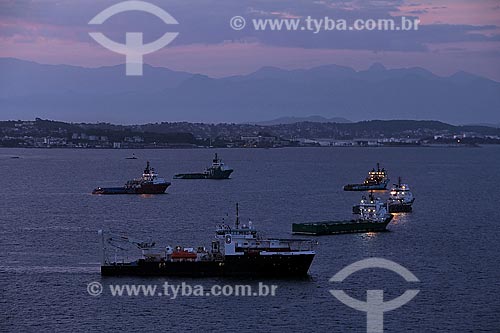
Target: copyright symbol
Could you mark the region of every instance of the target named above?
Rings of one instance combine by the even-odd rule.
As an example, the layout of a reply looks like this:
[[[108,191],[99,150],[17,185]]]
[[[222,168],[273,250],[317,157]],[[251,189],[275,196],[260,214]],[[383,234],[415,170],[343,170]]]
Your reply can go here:
[[[246,23],[245,19],[241,16],[233,16],[230,21],[230,25],[233,30],[241,30],[245,27]]]
[[[87,286],[87,292],[92,296],[99,296],[103,291],[103,286],[98,282],[89,282]]]

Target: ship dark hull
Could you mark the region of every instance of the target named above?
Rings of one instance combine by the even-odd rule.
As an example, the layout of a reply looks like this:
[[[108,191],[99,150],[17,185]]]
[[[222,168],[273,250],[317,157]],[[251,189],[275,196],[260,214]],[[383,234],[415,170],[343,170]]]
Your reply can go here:
[[[301,277],[306,276],[315,254],[301,254],[299,255],[262,255],[226,256],[225,261],[187,261],[165,262],[147,262],[143,260],[131,264],[125,263],[110,264],[101,266],[101,274],[104,276],[119,276],[123,275],[136,276],[170,276],[193,277],[229,277],[233,276],[246,277],[279,277],[283,278],[292,277]]]
[[[165,193],[166,189],[172,184],[167,182],[162,184],[143,184],[139,187],[135,188],[136,187],[125,187],[103,188],[98,188],[93,191],[92,194],[112,195],[123,194],[161,194]]]
[[[176,174],[174,177],[174,179],[207,179],[207,175],[203,173],[190,173],[188,174]]]
[[[228,179],[233,171],[234,170],[226,170],[222,171],[218,171],[211,173],[193,173],[181,174],[177,174],[173,177],[176,179],[224,179]]]
[[[389,204],[389,213],[405,213],[412,212],[412,204]]]
[[[412,203],[405,204],[399,203],[394,203],[389,205],[388,213],[405,213],[412,212]],[[354,205],[352,209],[354,214],[360,214],[360,205]]]
[[[345,191],[362,191],[381,190],[386,190],[387,185],[389,181],[383,183],[371,185],[361,184],[348,184],[343,187],[344,192]]]
[[[380,232],[385,231],[387,226],[394,216],[390,215],[384,222],[361,222],[356,220],[346,221],[327,222],[309,223],[294,223],[292,226],[292,233],[296,234],[313,235],[326,235],[346,233]]]

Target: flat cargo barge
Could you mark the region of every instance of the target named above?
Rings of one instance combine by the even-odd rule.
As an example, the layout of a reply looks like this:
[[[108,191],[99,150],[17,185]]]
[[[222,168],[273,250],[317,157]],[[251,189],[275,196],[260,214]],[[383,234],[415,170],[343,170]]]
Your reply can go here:
[[[348,233],[371,232],[378,232],[385,231],[387,226],[393,218],[393,215],[388,213],[387,209],[387,205],[382,202],[379,198],[375,198],[371,194],[369,199],[363,197],[358,206],[360,217],[355,219],[335,221],[329,221],[302,223],[292,223],[292,234],[317,235],[324,235]]]
[[[296,223],[292,224],[292,233],[296,234],[311,235],[324,235],[348,233],[377,232],[386,231],[387,226],[394,216],[390,215],[383,221],[378,222],[359,220],[335,221],[330,221],[306,223]]]

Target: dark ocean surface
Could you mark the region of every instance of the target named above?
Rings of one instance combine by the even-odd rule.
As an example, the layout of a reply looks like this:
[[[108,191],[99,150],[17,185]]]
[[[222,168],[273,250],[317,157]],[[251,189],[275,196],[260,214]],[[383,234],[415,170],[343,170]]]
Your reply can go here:
[[[210,164],[214,150],[137,150],[138,160],[125,160],[133,151],[115,150],[0,149],[0,331],[13,332],[127,331],[142,332],[170,331],[287,332],[366,332],[366,313],[347,307],[329,293],[330,289],[343,289],[354,298],[365,300],[367,289],[385,289],[384,300],[391,300],[410,288],[421,291],[411,302],[396,310],[384,314],[384,328],[388,332],[500,332],[500,171],[500,147],[477,148],[369,148],[225,149],[217,151],[227,165],[235,169],[231,181],[171,180],[175,173],[201,171]],[[190,279],[167,279],[172,284],[185,282],[210,288],[213,284],[249,284],[256,287],[259,281],[279,285],[275,297],[208,296],[204,297],[112,297],[107,286],[111,284],[163,284],[164,278],[102,278],[99,273],[100,247],[97,229],[106,229],[143,239],[150,237],[162,245],[209,246],[214,234],[214,228],[227,214],[233,219],[235,202],[239,202],[242,221],[250,220],[266,236],[291,237],[291,223],[350,218],[352,205],[359,201],[362,193],[341,191],[344,184],[363,180],[366,174],[379,161],[388,171],[393,183],[399,175],[410,185],[416,198],[413,213],[397,215],[385,233],[355,234],[317,237],[316,255],[310,270],[310,278],[302,280]],[[146,159],[172,184],[167,194],[154,196],[96,196],[89,193],[97,186],[118,186],[142,173]],[[403,265],[420,279],[421,283],[409,283],[393,272],[377,269],[359,271],[340,284],[329,283],[329,279],[342,268],[358,260],[372,257],[386,258]],[[87,283],[98,281],[105,286],[102,296],[88,295]]]

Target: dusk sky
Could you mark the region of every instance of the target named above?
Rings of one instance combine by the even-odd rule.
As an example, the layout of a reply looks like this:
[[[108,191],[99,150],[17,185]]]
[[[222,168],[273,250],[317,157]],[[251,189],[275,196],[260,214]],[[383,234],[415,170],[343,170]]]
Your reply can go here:
[[[313,1],[282,0],[278,1],[260,0],[245,1],[223,0],[188,1],[184,0],[150,1],[167,11],[178,21],[179,25],[166,25],[159,19],[147,13],[129,12],[116,15],[100,26],[89,26],[88,22],[101,11],[120,1],[0,0],[0,57],[10,57],[50,64],[65,64],[94,67],[124,63],[124,56],[103,48],[87,34],[92,31],[99,31],[115,41],[124,42],[125,32],[144,32],[146,42],[153,41],[169,31],[180,33],[171,45],[144,57],[147,63],[172,69],[200,73],[216,77],[253,72],[263,66],[275,66],[283,68],[306,68],[326,64],[346,65],[358,69],[365,69],[375,62],[379,62],[390,68],[421,66],[439,75],[448,75],[461,70],[477,74],[500,81],[500,2],[496,0],[434,0],[417,2],[413,0],[377,1],[346,0],[340,1],[319,0]],[[241,31],[233,31],[228,22],[234,15],[241,15],[249,21],[253,18],[304,18],[308,16],[352,20],[359,18],[383,18],[404,16],[421,19],[420,30],[414,31],[324,31],[314,35],[311,31],[255,31],[249,25]]]

